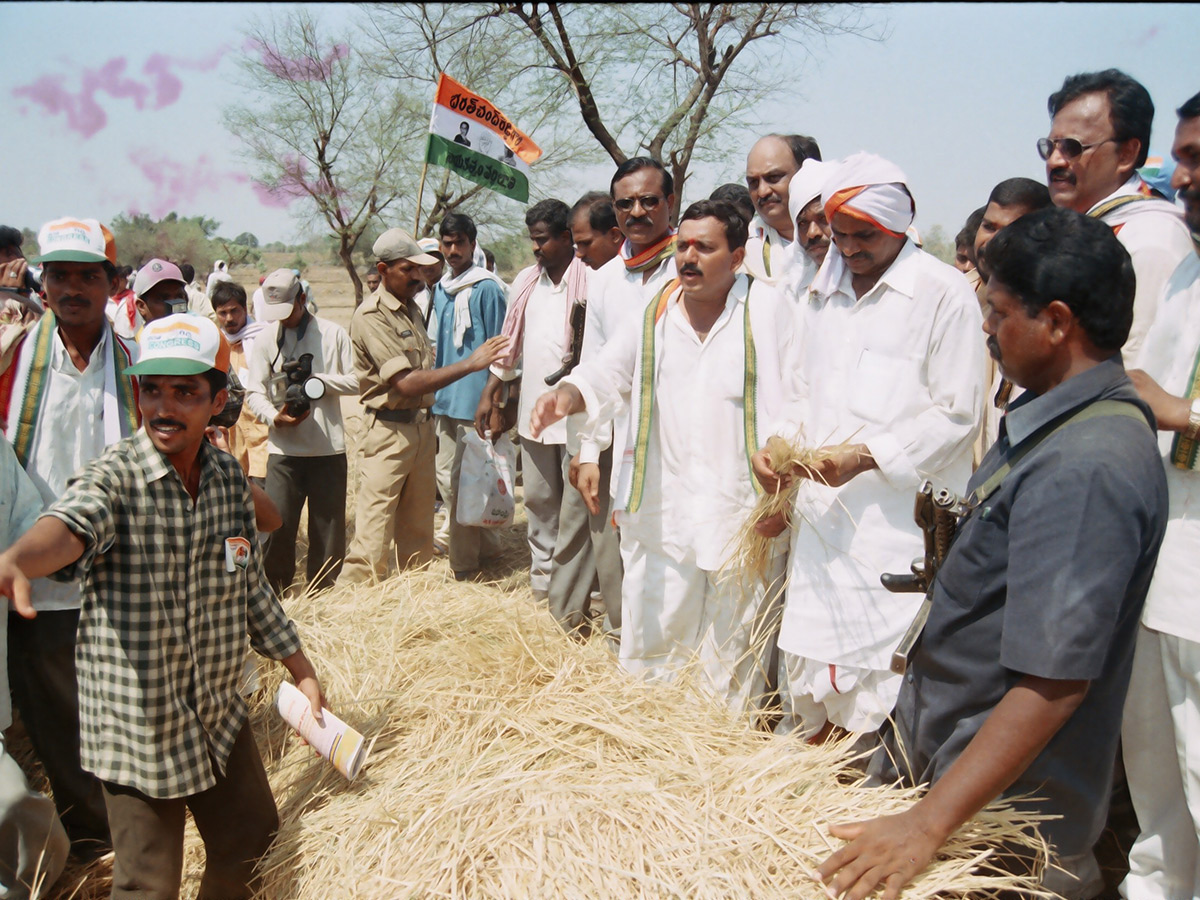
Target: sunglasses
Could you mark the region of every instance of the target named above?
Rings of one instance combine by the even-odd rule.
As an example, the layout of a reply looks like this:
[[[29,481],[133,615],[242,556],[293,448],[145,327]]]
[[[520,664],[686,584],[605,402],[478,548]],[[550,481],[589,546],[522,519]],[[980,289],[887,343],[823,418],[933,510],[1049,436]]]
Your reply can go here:
[[[613,206],[618,210],[624,213],[630,212],[634,207],[635,203],[640,205],[646,212],[654,211],[664,198],[654,195],[643,195],[643,196],[632,198],[622,198],[614,201]]]
[[[1079,140],[1072,138],[1053,139],[1043,138],[1037,140],[1037,149],[1040,156],[1043,160],[1048,160],[1056,148],[1067,159],[1075,159],[1081,156],[1083,152],[1109,142],[1120,143],[1115,137],[1090,144],[1083,144]]]

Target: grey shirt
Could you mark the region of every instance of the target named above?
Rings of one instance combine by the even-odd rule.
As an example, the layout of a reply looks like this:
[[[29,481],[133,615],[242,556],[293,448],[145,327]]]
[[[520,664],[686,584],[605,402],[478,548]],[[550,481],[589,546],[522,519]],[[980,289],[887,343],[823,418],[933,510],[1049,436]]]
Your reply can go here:
[[[1138,622],[1165,528],[1168,494],[1149,410],[1138,398],[1117,355],[1039,396],[1027,393],[1012,404],[1001,425],[1000,436],[968,485],[968,492],[987,479],[1033,432],[1099,398],[1131,401],[1144,412],[1148,424],[1123,416],[1086,419],[1047,437],[1014,466],[999,488],[964,521],[936,582],[930,617],[901,689],[892,726],[888,726],[872,769],[889,781],[899,776],[913,783],[935,782],[949,769],[1008,690],[1026,676],[1091,682],[1083,703],[1006,794],[1039,796],[1027,806],[1063,818],[1042,824],[1042,831],[1062,857],[1090,850],[1103,828]],[[885,758],[889,750],[902,771]]]

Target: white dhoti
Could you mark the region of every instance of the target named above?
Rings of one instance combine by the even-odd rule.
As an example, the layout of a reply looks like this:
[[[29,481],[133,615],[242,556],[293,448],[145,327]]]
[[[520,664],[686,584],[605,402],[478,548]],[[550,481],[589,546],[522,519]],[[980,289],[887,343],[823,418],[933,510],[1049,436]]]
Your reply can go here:
[[[739,714],[760,707],[766,690],[779,624],[784,556],[775,558],[768,581],[738,579],[702,569],[693,562],[680,562],[643,543],[622,538],[621,551],[624,567],[620,661],[628,671],[653,679],[671,680],[686,670],[694,670],[699,682]]]

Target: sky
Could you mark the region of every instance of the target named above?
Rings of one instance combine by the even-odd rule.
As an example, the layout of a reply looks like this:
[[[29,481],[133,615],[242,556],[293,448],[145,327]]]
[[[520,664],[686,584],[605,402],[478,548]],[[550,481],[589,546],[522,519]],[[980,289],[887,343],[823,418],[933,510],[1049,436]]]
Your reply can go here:
[[[1169,155],[1177,107],[1200,89],[1200,60],[1194,45],[1200,30],[1200,4],[888,4],[867,9],[866,17],[882,40],[846,35],[778,53],[760,76],[786,85],[788,95],[760,109],[761,126],[729,137],[729,155],[723,163],[698,166],[684,197],[694,201],[722,182],[743,180],[745,155],[758,133],[802,132],[816,137],[827,160],[865,149],[890,158],[906,172],[917,204],[917,224],[923,231],[938,223],[952,237],[971,210],[983,204],[993,184],[1016,175],[1045,179],[1034,141],[1049,130],[1046,100],[1068,74],[1117,66],[1146,85],[1157,107],[1150,152]],[[301,203],[286,206],[251,185],[238,140],[221,125],[221,110],[239,99],[235,59],[246,50],[247,21],[270,10],[266,5],[225,3],[8,3],[0,5],[0,27],[6,35],[6,80],[0,91],[0,113],[7,124],[0,155],[7,178],[3,223],[31,227],[61,215],[110,218],[121,212],[200,214],[221,222],[220,233],[229,238],[248,230],[264,242],[302,240]],[[607,187],[608,168],[580,168],[567,203],[586,190]],[[347,25],[358,12],[355,6],[306,4],[331,26]],[[524,209],[513,202],[513,221],[519,223]]]

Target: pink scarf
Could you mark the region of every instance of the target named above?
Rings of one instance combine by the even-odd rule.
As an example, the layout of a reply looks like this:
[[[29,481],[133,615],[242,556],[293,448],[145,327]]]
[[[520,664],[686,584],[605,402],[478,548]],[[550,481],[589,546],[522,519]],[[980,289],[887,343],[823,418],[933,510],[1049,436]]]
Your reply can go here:
[[[516,368],[523,351],[525,308],[544,270],[536,264],[521,271],[514,281],[512,288],[513,299],[508,307],[500,335],[513,338],[509,351],[494,364],[498,368],[511,370]],[[577,302],[587,302],[587,266],[578,257],[574,256],[565,273],[567,300],[564,327],[566,354],[570,353],[571,334],[570,319],[571,310]]]

